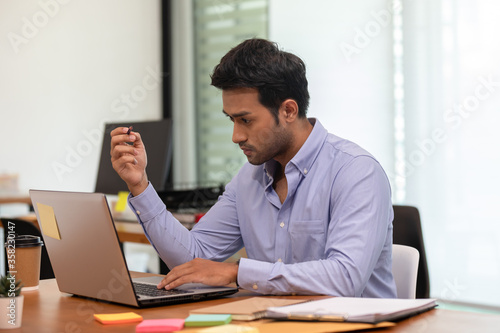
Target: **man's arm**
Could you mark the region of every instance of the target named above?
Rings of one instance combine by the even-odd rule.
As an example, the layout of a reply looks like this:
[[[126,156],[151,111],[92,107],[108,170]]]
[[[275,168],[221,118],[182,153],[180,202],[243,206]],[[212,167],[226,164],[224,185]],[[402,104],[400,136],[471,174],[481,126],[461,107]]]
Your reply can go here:
[[[168,288],[174,288],[181,284],[192,282],[199,282],[211,285],[227,284],[236,281],[237,268],[236,264],[220,263],[243,247],[234,205],[234,199],[229,198],[228,190],[223,195],[223,199],[218,201],[191,231],[180,224],[167,209],[150,183],[146,190],[137,197],[129,196],[129,205],[136,215],[145,232],[146,236],[161,258],[171,270],[160,287],[170,284]],[[206,219],[210,219],[210,230],[200,228]]]
[[[168,288],[174,288],[181,284],[192,282],[198,282],[213,285],[221,285],[236,282],[237,265],[212,261],[232,254],[227,255],[228,246],[223,242],[228,240],[228,233],[222,238],[212,238],[213,243],[199,245],[188,230],[183,226],[167,211],[165,206],[148,180],[145,169],[147,164],[146,150],[139,133],[131,132],[131,128],[122,127],[114,129],[111,133],[111,149],[110,154],[113,167],[118,174],[126,183],[131,193],[129,197],[129,204],[143,227],[147,238],[164,261],[173,270],[159,287],[161,288],[168,284]],[[237,241],[229,240],[230,243],[241,243],[241,238],[238,232],[233,232],[230,236]],[[230,211],[235,211],[229,203],[224,206]],[[198,257],[212,259],[210,260],[191,260]],[[230,229],[237,231],[237,227]],[[226,218],[229,214],[223,214]]]

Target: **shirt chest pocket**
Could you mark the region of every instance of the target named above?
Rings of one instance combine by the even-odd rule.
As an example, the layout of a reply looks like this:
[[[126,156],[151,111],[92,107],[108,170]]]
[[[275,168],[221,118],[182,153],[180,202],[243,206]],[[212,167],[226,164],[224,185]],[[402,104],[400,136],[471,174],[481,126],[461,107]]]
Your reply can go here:
[[[313,260],[317,260],[323,258],[326,239],[325,226],[324,222],[320,220],[311,220],[307,221],[293,221],[290,225],[289,231],[290,237],[290,245],[292,256],[292,262],[294,263]]]

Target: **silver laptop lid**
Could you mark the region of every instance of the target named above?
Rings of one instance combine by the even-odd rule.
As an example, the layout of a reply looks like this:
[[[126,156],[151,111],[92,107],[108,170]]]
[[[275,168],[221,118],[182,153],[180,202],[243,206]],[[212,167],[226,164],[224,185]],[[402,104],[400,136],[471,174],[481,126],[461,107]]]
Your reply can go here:
[[[128,270],[105,196],[99,193],[88,193],[30,190],[30,194],[33,205],[42,233],[60,291],[77,295],[134,306],[138,305]]]

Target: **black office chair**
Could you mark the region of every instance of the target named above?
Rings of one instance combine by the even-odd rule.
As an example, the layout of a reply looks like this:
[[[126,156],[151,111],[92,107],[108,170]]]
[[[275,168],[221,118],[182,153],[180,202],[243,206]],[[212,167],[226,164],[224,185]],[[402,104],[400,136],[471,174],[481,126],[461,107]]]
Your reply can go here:
[[[21,235],[32,235],[41,237],[43,242],[43,237],[40,231],[33,223],[26,221],[18,219],[4,218],[0,219],[4,229],[4,234],[3,245],[7,240],[9,222],[11,222],[10,227],[14,222],[15,226],[15,233]],[[49,279],[55,277],[49,257],[45,246],[42,246],[41,259],[40,275],[40,279]],[[5,270],[2,275],[6,274],[7,270]]]
[[[430,285],[429,276],[424,243],[419,212],[417,207],[394,205],[393,238],[393,243],[410,246],[415,248],[419,251],[420,255],[417,279],[416,298],[428,298],[430,293]]]

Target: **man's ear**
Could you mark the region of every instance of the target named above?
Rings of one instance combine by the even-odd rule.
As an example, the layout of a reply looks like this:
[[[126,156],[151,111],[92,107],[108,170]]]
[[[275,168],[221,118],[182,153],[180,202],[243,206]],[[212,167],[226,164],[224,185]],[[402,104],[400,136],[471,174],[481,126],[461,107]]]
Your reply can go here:
[[[281,106],[280,111],[283,114],[285,121],[289,122],[293,122],[298,116],[298,106],[295,100],[291,99],[286,99],[288,100],[283,101]]]

